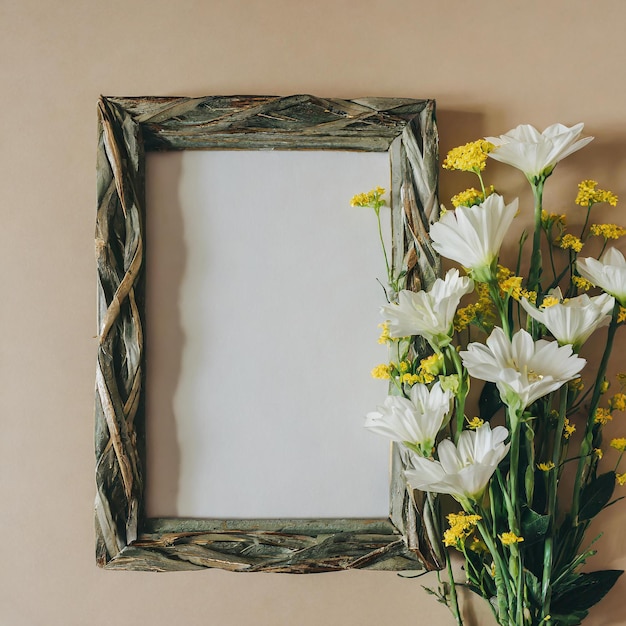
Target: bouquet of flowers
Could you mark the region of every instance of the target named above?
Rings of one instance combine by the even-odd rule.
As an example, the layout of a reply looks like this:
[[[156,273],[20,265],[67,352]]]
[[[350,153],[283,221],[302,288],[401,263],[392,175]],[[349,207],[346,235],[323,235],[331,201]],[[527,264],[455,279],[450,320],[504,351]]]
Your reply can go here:
[[[451,608],[458,624],[463,624],[455,589],[460,583],[487,600],[500,626],[577,625],[616,582],[622,571],[610,570],[581,573],[581,568],[595,552],[585,534],[594,516],[621,498],[613,496],[616,484],[626,484],[626,474],[618,474],[626,438],[611,439],[609,447],[603,445],[603,430],[615,411],[626,410],[626,374],[617,374],[616,393],[609,395],[608,365],[617,329],[626,322],[626,262],[621,252],[606,243],[625,234],[626,230],[614,224],[592,224],[592,208],[599,203],[617,204],[617,197],[588,179],[580,183],[575,203],[587,211],[584,225],[569,233],[565,215],[547,213],[542,207],[544,186],[559,161],[586,145],[592,137],[581,138],[583,123],[569,128],[558,123],[541,132],[525,124],[499,137],[489,137],[451,150],[442,167],[476,173],[479,185],[453,197],[454,210],[445,211],[430,227],[431,246],[443,257],[458,264],[426,290],[415,292],[402,289],[405,273],[390,266],[382,237],[389,287],[380,342],[389,344],[390,362],[374,368],[373,377],[390,379],[389,396],[366,420],[366,427],[402,445],[409,461],[405,475],[410,486],[436,500],[448,493],[458,504],[454,513],[442,517],[437,540],[463,554],[465,581],[455,583],[447,553],[449,581],[432,592]],[[483,173],[488,157],[522,170],[532,188],[534,200],[534,233],[521,236],[514,270],[499,264],[500,248],[519,209],[517,199],[507,204],[492,186],[484,185]],[[606,344],[599,364],[592,366],[578,355],[584,343],[601,327],[606,327]],[[374,208],[379,225],[385,190],[378,188],[353,198],[352,205]],[[478,416],[468,412],[470,386],[480,391]],[[580,254],[595,241],[600,254],[586,257]]]

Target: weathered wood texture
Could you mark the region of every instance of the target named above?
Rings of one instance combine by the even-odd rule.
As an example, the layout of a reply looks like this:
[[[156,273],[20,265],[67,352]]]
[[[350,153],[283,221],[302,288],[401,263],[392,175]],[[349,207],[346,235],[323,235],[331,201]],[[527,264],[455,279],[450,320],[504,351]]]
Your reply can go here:
[[[99,102],[96,252],[98,275],[98,317],[99,339],[96,380],[95,440],[97,489],[95,507],[97,564],[106,568],[160,571],[216,567],[237,571],[264,571],[301,573],[360,568],[399,570],[441,567],[440,550],[429,534],[430,512],[426,502],[406,487],[401,453],[394,449],[389,520],[202,520],[146,518],[143,503],[145,471],[144,350],[142,329],[144,305],[144,151],[198,149],[315,149],[383,151],[390,152],[394,264],[407,269],[410,288],[430,285],[440,269],[427,238],[428,225],[437,215],[437,174],[438,146],[433,100],[370,98],[348,101],[298,95],[287,97],[249,96],[192,98],[101,98]]]

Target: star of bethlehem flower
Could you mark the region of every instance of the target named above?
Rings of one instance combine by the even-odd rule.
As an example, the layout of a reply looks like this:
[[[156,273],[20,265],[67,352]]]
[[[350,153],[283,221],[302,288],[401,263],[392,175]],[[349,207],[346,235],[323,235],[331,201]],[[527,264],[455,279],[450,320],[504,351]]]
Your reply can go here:
[[[487,155],[496,160],[512,166],[524,172],[530,182],[549,176],[558,162],[580,149],[594,139],[591,137],[579,138],[584,126],[582,122],[569,128],[561,124],[554,124],[548,127],[541,133],[531,125],[521,125],[499,137],[485,137],[485,139],[496,147]]]
[[[614,247],[610,247],[604,253],[599,260],[591,257],[577,259],[576,263],[578,272],[595,286],[599,287],[616,298],[622,306],[626,306],[626,261],[622,253]]]
[[[491,430],[490,424],[486,423],[475,430],[466,430],[461,433],[457,446],[449,438],[441,442],[437,448],[439,461],[413,455],[412,459],[414,468],[405,470],[406,479],[413,488],[432,492],[449,494],[463,504],[480,500],[489,481],[499,464],[508,452],[510,445],[504,443],[509,433],[505,427],[498,426]]]
[[[476,342],[469,344],[467,350],[460,353],[461,358],[470,375],[476,378],[495,383],[505,404],[514,409],[521,411],[538,399],[557,389],[566,382],[576,377],[587,361],[573,354],[572,345],[560,346],[556,343],[543,340],[534,341],[529,333],[522,329],[516,332],[510,340],[500,327],[495,327],[484,345]]]
[[[549,296],[556,298],[559,302],[545,308],[537,308],[523,298],[521,302],[523,307],[530,316],[545,326],[561,345],[571,344],[575,352],[578,352],[581,346],[596,329],[607,325],[610,321],[610,314],[614,306],[615,299],[607,294],[591,297],[584,294],[563,302],[562,294],[559,288],[550,292]]]
[[[429,389],[426,385],[419,383],[412,386],[408,392],[409,398],[398,396],[388,396],[382,406],[377,407],[377,411],[369,413],[366,418],[365,426],[374,432],[395,441],[404,443],[407,447],[425,456],[430,456],[438,433],[448,420],[451,402],[453,395],[451,391],[444,391],[438,381]]]
[[[450,343],[453,329],[454,316],[462,296],[473,290],[473,282],[468,276],[460,277],[458,269],[450,269],[443,279],[438,278],[428,292],[424,291],[414,292],[406,290],[399,291],[398,304],[385,305],[381,309],[381,313],[389,322],[389,335],[393,338],[415,335],[423,336],[433,348],[437,352]]]
[[[446,211],[437,222],[431,226],[430,235],[434,249],[443,256],[459,263],[464,267],[470,269],[473,279],[486,283],[493,275],[499,251],[505,236],[518,210],[518,199],[506,205],[502,196],[493,193],[481,203],[470,207],[460,206],[453,211]]]

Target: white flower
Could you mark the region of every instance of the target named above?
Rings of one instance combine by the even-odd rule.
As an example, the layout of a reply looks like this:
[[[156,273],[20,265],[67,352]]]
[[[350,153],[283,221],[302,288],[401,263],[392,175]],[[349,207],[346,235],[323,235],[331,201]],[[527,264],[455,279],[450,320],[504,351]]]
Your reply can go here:
[[[592,141],[593,137],[578,138],[583,130],[584,124],[580,123],[570,128],[560,124],[555,124],[548,127],[541,133],[531,125],[521,125],[505,134],[498,137],[486,137],[485,139],[497,147],[489,153],[490,157],[521,170],[532,183],[532,178],[549,176],[558,162]]]
[[[616,298],[622,306],[626,306],[626,261],[622,253],[612,246],[606,250],[599,260],[590,257],[577,259],[577,268],[580,275]]]
[[[592,298],[584,294],[566,301],[554,304],[543,309],[538,309],[523,298],[522,305],[529,315],[546,327],[561,345],[572,344],[576,352],[596,329],[608,324],[610,320],[610,314],[614,306],[614,298],[606,293]],[[561,290],[557,288],[549,295],[562,300]]]
[[[430,235],[434,249],[444,257],[459,262],[463,267],[472,269],[472,276],[477,280],[485,282],[491,277],[492,269],[505,236],[518,210],[518,199],[506,206],[501,195],[492,194],[481,204],[470,207],[460,206],[453,211],[446,211],[438,221],[431,226]]]
[[[463,363],[472,377],[495,383],[503,400],[507,405],[520,409],[527,407],[539,398],[557,389],[564,383],[576,377],[587,361],[573,354],[572,345],[559,347],[558,343],[541,340],[534,342],[530,334],[523,329],[516,332],[510,341],[501,328],[495,326],[485,345],[478,343],[469,343],[467,351],[460,352]]]
[[[398,297],[398,304],[386,305],[381,308],[381,312],[389,322],[389,335],[395,338],[416,335],[423,336],[437,352],[450,342],[453,328],[453,319],[461,297],[473,290],[473,281],[468,277],[460,277],[458,269],[450,269],[444,279],[437,279],[429,292],[422,291],[416,292],[402,290]]]
[[[393,441],[402,442],[409,447],[425,455],[430,456],[438,433],[445,424],[450,408],[450,403],[453,396],[451,392],[443,390],[437,381],[430,391],[426,385],[419,383],[412,386],[409,392],[409,399],[398,396],[388,396],[385,400],[384,405],[378,407],[378,411],[367,414],[365,426],[374,432],[389,438]]]
[[[438,447],[439,462],[415,455],[412,457],[414,469],[408,469],[404,472],[408,482],[413,488],[432,492],[450,494],[461,502],[470,500],[477,501],[481,498],[486,486],[501,460],[507,455],[510,444],[503,444],[508,435],[508,429],[498,426],[492,430],[487,422],[475,430],[466,430],[461,433],[457,447],[451,440],[443,440]]]

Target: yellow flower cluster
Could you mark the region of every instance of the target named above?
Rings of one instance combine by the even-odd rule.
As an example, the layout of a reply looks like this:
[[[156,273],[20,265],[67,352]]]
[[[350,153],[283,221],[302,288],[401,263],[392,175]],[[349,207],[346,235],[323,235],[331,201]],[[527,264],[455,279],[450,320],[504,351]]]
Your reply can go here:
[[[378,325],[379,328],[381,328],[381,334],[378,339],[378,344],[383,344],[388,343],[391,339],[389,332],[389,323],[390,322],[386,321]]]
[[[483,421],[480,417],[474,416],[476,417],[470,418],[472,419],[466,418],[468,423],[468,428],[474,430],[478,428],[484,424],[484,419]]]
[[[563,229],[566,225],[566,215],[564,214],[549,213],[542,209],[541,216],[541,220],[542,226],[545,230],[549,230],[555,225]]]
[[[609,401],[609,403],[611,410],[626,411],[626,394],[622,393],[615,393]]]
[[[561,301],[560,299],[552,296],[545,296],[540,306],[541,309],[549,308],[550,307],[560,303]]]
[[[524,538],[519,536],[512,532],[505,532],[499,536],[501,541],[503,545],[507,546],[516,544],[524,541]]]
[[[619,313],[618,311],[617,321],[618,323],[622,323],[626,321],[626,308],[620,306]]]
[[[576,430],[576,429],[575,425],[571,424],[568,418],[566,417],[564,422],[564,426],[563,437],[568,440],[571,436]]]
[[[472,188],[467,189],[452,197],[451,202],[455,208],[461,206],[470,207],[482,203],[486,198],[494,193],[496,188],[492,185],[485,189],[485,194],[483,195],[482,191]]]
[[[518,301],[525,297],[530,302],[534,304],[536,302],[537,294],[535,291],[528,291],[522,287],[522,283],[523,277],[513,275],[512,271],[505,267],[499,265],[497,271],[497,278],[499,285],[501,291]]]
[[[593,287],[593,285],[590,281],[585,278],[578,276],[573,276],[572,281],[577,288],[582,291],[587,291]]]
[[[580,238],[570,234],[565,234],[560,238],[559,243],[560,248],[565,249],[571,249],[577,252],[581,252],[583,245],[583,243]]]
[[[555,464],[551,461],[543,463],[541,463],[537,464],[537,468],[542,471],[547,472],[555,468]]]
[[[371,369],[371,376],[376,379],[390,379],[391,375],[391,367],[387,364],[381,364]]]
[[[455,546],[462,545],[465,540],[471,533],[476,525],[482,518],[478,515],[472,515],[461,512],[457,514],[452,513],[447,516],[449,527],[444,533],[444,544],[447,546]]]
[[[594,447],[593,452],[598,459],[599,460],[601,460],[603,457],[603,452],[601,448],[595,448]]]
[[[618,239],[626,234],[626,228],[619,226],[615,224],[592,224],[590,228],[591,234],[595,236],[602,236],[605,240],[612,239]]]
[[[361,193],[354,196],[351,200],[351,206],[356,207],[367,207],[378,208],[385,205],[385,200],[381,197],[385,193],[385,189],[381,187],[376,187],[376,188],[366,193]]]
[[[584,383],[581,377],[577,377],[569,382],[568,386],[570,390],[579,392],[583,390],[584,388]]]
[[[616,479],[619,485],[622,486],[625,484],[626,484],[626,473],[622,473],[624,474],[616,474]]]
[[[485,283],[475,283],[475,290],[478,295],[477,303],[473,303],[457,310],[454,320],[454,327],[457,332],[460,332],[468,327],[471,323],[475,323],[486,331],[492,328],[495,322],[495,318],[496,312],[492,301],[489,295],[489,286]]]
[[[462,146],[454,148],[448,152],[447,156],[442,165],[443,169],[480,172],[484,170],[488,153],[492,151],[495,146],[491,143],[481,139],[477,141],[468,143]]]
[[[618,201],[618,197],[610,191],[599,189],[597,189],[598,182],[593,180],[583,180],[578,186],[579,190],[575,200],[575,203],[580,206],[588,207],[596,203],[600,203],[605,202],[612,206],[616,206]]]
[[[600,407],[596,409],[594,416],[594,422],[597,424],[606,425],[612,418],[611,412],[609,409]]]
[[[603,394],[609,389],[610,384],[608,380],[604,379],[600,385],[600,393]]]
[[[615,438],[611,440],[610,445],[613,448],[623,453],[626,449],[626,438]]]

